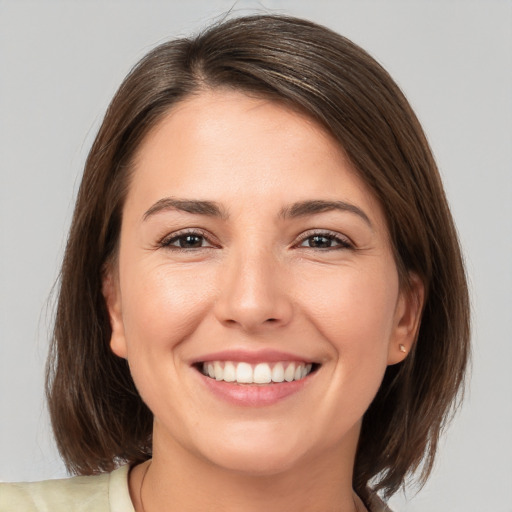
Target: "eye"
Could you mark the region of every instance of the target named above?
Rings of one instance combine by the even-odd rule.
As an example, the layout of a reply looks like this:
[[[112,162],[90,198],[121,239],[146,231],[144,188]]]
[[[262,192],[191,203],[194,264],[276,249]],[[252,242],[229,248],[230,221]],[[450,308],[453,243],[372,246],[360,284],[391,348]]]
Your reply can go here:
[[[312,233],[307,233],[302,236],[298,246],[313,249],[325,250],[342,249],[353,248],[353,244],[346,238],[338,234],[330,232],[316,232]]]
[[[192,231],[188,231],[184,232],[174,233],[160,241],[160,246],[170,249],[183,250],[189,250],[212,247],[213,245],[202,232]]]

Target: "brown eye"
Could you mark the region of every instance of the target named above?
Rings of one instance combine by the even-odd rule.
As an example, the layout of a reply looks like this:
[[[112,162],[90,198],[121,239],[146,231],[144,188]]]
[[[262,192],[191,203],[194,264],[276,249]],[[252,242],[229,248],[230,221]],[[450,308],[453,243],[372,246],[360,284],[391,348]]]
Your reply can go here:
[[[178,237],[177,241],[177,245],[182,248],[197,248],[203,246],[204,237],[199,235],[189,234],[190,235],[185,235]]]
[[[333,234],[329,234],[316,234],[308,236],[302,240],[299,246],[308,248],[317,249],[337,249],[350,248],[351,244],[337,236]]]
[[[325,236],[320,235],[317,235],[310,237],[305,241],[307,242],[309,247],[316,248],[328,248],[332,247],[333,243],[333,239]]]
[[[181,249],[185,250],[190,249],[197,249],[207,247],[212,247],[207,238],[200,233],[189,232],[189,233],[176,234],[176,235],[169,237],[161,242],[161,246],[166,248],[173,249]]]

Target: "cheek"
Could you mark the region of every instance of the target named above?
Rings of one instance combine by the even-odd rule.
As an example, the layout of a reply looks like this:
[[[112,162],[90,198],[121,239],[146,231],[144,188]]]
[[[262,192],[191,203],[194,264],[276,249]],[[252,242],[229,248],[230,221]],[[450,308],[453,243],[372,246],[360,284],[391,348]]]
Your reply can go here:
[[[211,301],[213,287],[209,285],[211,277],[204,273],[179,271],[166,264],[154,266],[141,264],[127,266],[121,282],[123,319],[127,352],[127,357],[134,382],[142,398],[156,416],[165,419],[166,424],[173,425],[180,416],[179,411],[187,409],[187,393],[173,393],[169,390],[183,389],[179,377],[183,372],[183,362],[181,356],[187,340],[191,338],[204,317]]]
[[[308,306],[310,320],[340,353],[366,351],[368,355],[381,348],[386,348],[393,330],[395,308],[398,295],[398,277],[393,264],[386,269],[372,268],[359,269],[355,268],[348,268],[303,283],[303,297]]]
[[[193,331],[204,315],[212,297],[212,287],[207,285],[211,280],[206,272],[189,271],[182,268],[178,271],[171,266],[163,264],[157,266],[143,265],[127,267],[121,286],[123,301],[122,306],[126,340],[129,353],[169,348],[177,345]]]
[[[323,281],[317,280],[316,293],[310,292],[309,309],[310,320],[328,343],[331,351],[333,364],[329,366],[330,376],[329,394],[331,403],[338,404],[331,411],[338,411],[340,406],[346,411],[352,410],[351,417],[360,417],[371,403],[381,383],[387,364],[389,343],[392,338],[395,308],[398,295],[398,277],[393,263],[385,269],[366,267],[364,271],[353,268],[347,268]],[[342,421],[334,415],[333,421]]]

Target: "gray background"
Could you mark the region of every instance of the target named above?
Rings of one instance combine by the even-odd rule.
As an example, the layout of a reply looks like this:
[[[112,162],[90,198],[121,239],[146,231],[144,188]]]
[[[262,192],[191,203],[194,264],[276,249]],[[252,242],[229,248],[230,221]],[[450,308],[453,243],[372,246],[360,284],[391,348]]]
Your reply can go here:
[[[396,512],[511,512],[512,451],[512,197],[512,2],[504,0],[456,1],[373,1],[265,0],[261,2],[207,1],[0,1],[0,480],[43,479],[66,474],[52,443],[43,397],[43,372],[52,308],[48,298],[57,274],[83,162],[110,98],[130,67],[158,42],[194,31],[232,7],[237,14],[266,9],[306,17],[329,26],[360,44],[382,62],[406,93],[423,124],[436,155],[465,250],[473,297],[474,319],[473,372],[466,402],[442,441],[434,473],[425,488],[417,494],[412,490],[391,500]]]

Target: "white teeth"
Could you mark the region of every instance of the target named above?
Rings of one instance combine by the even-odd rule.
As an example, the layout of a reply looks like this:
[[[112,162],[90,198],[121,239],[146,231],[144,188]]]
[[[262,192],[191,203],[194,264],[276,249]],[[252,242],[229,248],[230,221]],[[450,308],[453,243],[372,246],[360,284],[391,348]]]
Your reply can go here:
[[[272,382],[279,383],[284,381],[289,382],[305,378],[312,370],[312,364],[296,363],[287,363],[279,362],[274,364],[270,363],[259,363],[254,366],[245,362],[217,361],[203,362],[202,370],[203,374],[218,381],[233,382],[244,384],[268,384]]]
[[[231,362],[226,362],[224,366],[224,371],[223,380],[227,382],[234,382],[236,379],[236,370],[235,365]]]
[[[247,363],[241,363],[237,364],[236,371],[236,381],[240,383],[253,383],[253,371],[251,365]]]
[[[223,369],[220,363],[221,362],[216,361],[214,364],[214,376],[216,380],[223,380]]]
[[[272,370],[271,379],[273,382],[279,383],[284,381],[284,367],[282,363],[277,363],[273,368]]]
[[[254,383],[263,384],[272,382],[272,377],[271,370],[269,365],[265,363],[260,363],[256,365],[254,370],[253,381]]]
[[[289,364],[286,369],[284,373],[284,379],[288,382],[290,382],[294,380],[295,374],[295,365],[293,364]]]

